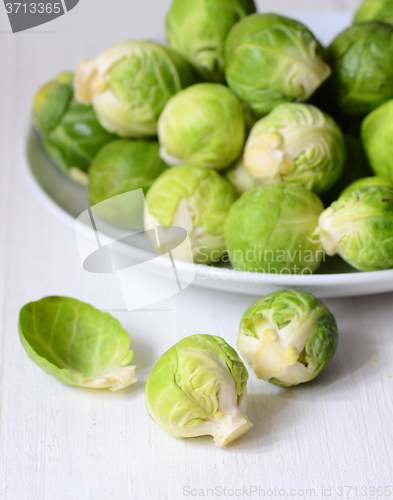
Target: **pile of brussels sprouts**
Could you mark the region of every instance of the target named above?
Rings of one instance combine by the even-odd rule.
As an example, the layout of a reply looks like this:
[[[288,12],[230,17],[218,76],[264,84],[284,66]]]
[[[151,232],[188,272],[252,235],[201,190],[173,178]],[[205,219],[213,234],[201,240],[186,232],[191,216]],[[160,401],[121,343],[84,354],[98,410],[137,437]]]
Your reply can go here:
[[[248,372],[237,352],[223,339],[217,336],[200,334],[184,338],[164,353],[154,366],[148,378],[145,389],[147,411],[153,420],[172,436],[183,438],[212,435],[215,445],[222,447],[227,445],[247,432],[253,426],[246,414]],[[65,384],[93,389],[110,389],[115,392],[136,383],[135,366],[131,366],[133,355],[128,334],[115,318],[73,298],[51,296],[25,305],[20,312],[19,321],[20,338],[28,356],[47,373]],[[238,349],[257,377],[284,388],[301,384],[313,380],[332,359],[338,346],[338,331],[335,319],[324,303],[309,293],[291,290],[271,293],[257,301],[245,312],[241,320],[237,343]]]
[[[338,35],[326,49],[301,22],[271,13],[257,13],[253,0],[174,0],[166,19],[167,47],[150,41],[127,41],[114,46],[92,59],[81,61],[74,74],[64,72],[38,91],[33,106],[34,123],[52,160],[75,180],[87,184],[90,205],[142,187],[150,210],[149,226],[179,226],[188,230],[195,263],[210,264],[226,258],[236,270],[266,273],[314,273],[326,255],[338,255],[359,271],[375,271],[393,268],[393,0],[365,0],[356,15],[354,24]],[[101,215],[113,224],[124,226],[124,216]]]

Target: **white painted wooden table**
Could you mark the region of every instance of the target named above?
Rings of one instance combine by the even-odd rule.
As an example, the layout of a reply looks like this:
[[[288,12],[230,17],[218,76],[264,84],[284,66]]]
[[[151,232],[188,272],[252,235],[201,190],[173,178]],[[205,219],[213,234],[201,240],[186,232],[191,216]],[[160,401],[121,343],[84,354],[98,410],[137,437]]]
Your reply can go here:
[[[393,294],[327,302],[339,321],[341,337],[339,350],[333,362],[316,381],[299,388],[283,390],[257,380],[250,373],[249,396],[249,416],[254,425],[249,433],[226,449],[216,449],[209,438],[179,441],[169,436],[150,420],[144,406],[144,383],[155,361],[175,341],[193,333],[210,333],[222,336],[235,346],[238,324],[243,311],[256,299],[194,288],[158,305],[161,311],[118,314],[119,318],[132,337],[139,382],[128,390],[117,393],[77,389],[60,384],[35,366],[27,357],[18,338],[17,327],[18,312],[23,304],[50,294],[73,296],[101,307],[108,307],[117,290],[103,284],[102,277],[82,272],[79,263],[74,234],[44,210],[31,194],[21,175],[19,164],[22,135],[33,93],[38,86],[61,70],[73,69],[82,56],[95,54],[114,42],[132,37],[153,37],[163,32],[162,24],[170,0],[83,0],[70,14],[31,32],[11,35],[4,9],[0,6],[0,368],[0,500],[73,500],[180,499],[194,496],[247,498],[252,490],[254,498],[322,498],[322,489],[331,488],[331,498],[368,498],[389,499],[387,493],[372,495],[372,487],[392,486],[393,440],[392,433],[393,401]],[[277,0],[273,2],[260,2],[260,6],[281,12],[342,10],[355,8],[357,0]],[[350,494],[340,496],[340,486],[353,486]],[[88,10],[94,6],[97,13],[92,19]]]

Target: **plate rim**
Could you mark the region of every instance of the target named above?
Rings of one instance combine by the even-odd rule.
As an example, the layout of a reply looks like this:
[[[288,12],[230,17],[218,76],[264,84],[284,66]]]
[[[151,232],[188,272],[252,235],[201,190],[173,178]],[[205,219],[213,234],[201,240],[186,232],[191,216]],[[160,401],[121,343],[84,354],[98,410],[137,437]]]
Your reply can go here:
[[[288,287],[298,286],[302,284],[310,288],[319,287],[327,287],[345,285],[364,285],[372,283],[378,283],[393,282],[393,270],[387,270],[366,272],[302,275],[255,273],[224,268],[220,268],[199,264],[193,264],[177,260],[176,264],[179,269],[189,273],[194,266],[196,280],[217,280],[239,282],[256,286],[261,285]],[[76,219],[53,200],[36,178],[30,166],[28,155],[29,136],[34,128],[32,121],[28,120],[27,125],[24,130],[22,145],[19,149],[19,161],[24,178],[33,194],[46,210],[68,227],[74,229]],[[119,242],[119,247],[125,252],[132,250],[133,254],[147,260],[157,256],[152,252]],[[57,168],[54,164],[52,168]],[[86,235],[88,230],[86,225]]]

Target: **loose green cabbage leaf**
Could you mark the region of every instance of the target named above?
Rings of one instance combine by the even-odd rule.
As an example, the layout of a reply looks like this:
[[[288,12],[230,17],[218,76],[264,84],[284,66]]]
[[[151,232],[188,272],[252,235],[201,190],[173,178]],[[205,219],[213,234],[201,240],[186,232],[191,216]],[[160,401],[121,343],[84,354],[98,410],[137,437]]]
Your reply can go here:
[[[109,388],[115,392],[136,382],[135,373],[135,366],[130,366],[133,358],[133,352],[130,348],[130,339],[128,333],[123,329],[118,321],[109,314],[101,312],[88,304],[72,298],[52,296],[44,298],[36,302],[29,303],[21,309],[19,319],[19,331],[22,344],[30,358],[47,373],[63,383],[75,386],[97,389]]]

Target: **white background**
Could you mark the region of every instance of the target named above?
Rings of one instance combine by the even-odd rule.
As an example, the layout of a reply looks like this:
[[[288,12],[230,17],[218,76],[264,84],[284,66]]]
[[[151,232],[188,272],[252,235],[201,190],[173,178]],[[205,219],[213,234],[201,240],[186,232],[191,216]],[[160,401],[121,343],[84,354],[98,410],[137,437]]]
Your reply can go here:
[[[60,71],[74,68],[83,56],[92,56],[113,43],[129,38],[150,38],[162,34],[164,17],[169,5],[169,0],[83,0],[69,14],[30,32],[12,35],[4,9],[0,4],[0,497],[5,500],[74,500],[183,499],[184,487],[204,489],[219,487],[234,488],[251,487],[274,488],[286,490],[283,498],[304,498],[301,490],[291,496],[290,489],[315,488],[319,498],[322,488],[332,487],[332,498],[339,498],[338,485],[357,486],[360,499],[363,487],[393,485],[391,466],[393,459],[392,419],[393,381],[393,294],[327,301],[339,323],[341,336],[339,350],[334,360],[316,381],[298,388],[283,390],[257,380],[250,374],[249,418],[255,424],[250,432],[226,449],[215,449],[210,438],[179,441],[169,436],[150,420],[144,406],[144,383],[154,363],[165,350],[181,338],[196,333],[209,333],[222,336],[235,346],[238,324],[242,313],[256,298],[192,288],[156,307],[162,310],[117,315],[132,337],[139,382],[128,390],[117,393],[83,390],[62,385],[44,373],[28,359],[19,341],[17,327],[19,309],[27,302],[52,294],[73,296],[103,308],[119,291],[103,284],[102,277],[83,272],[80,267],[74,234],[43,209],[31,194],[21,175],[19,156],[32,97],[37,87]],[[259,3],[259,8],[284,13],[300,11],[339,11],[356,8],[357,0],[276,0]],[[362,498],[377,498],[368,493]]]

